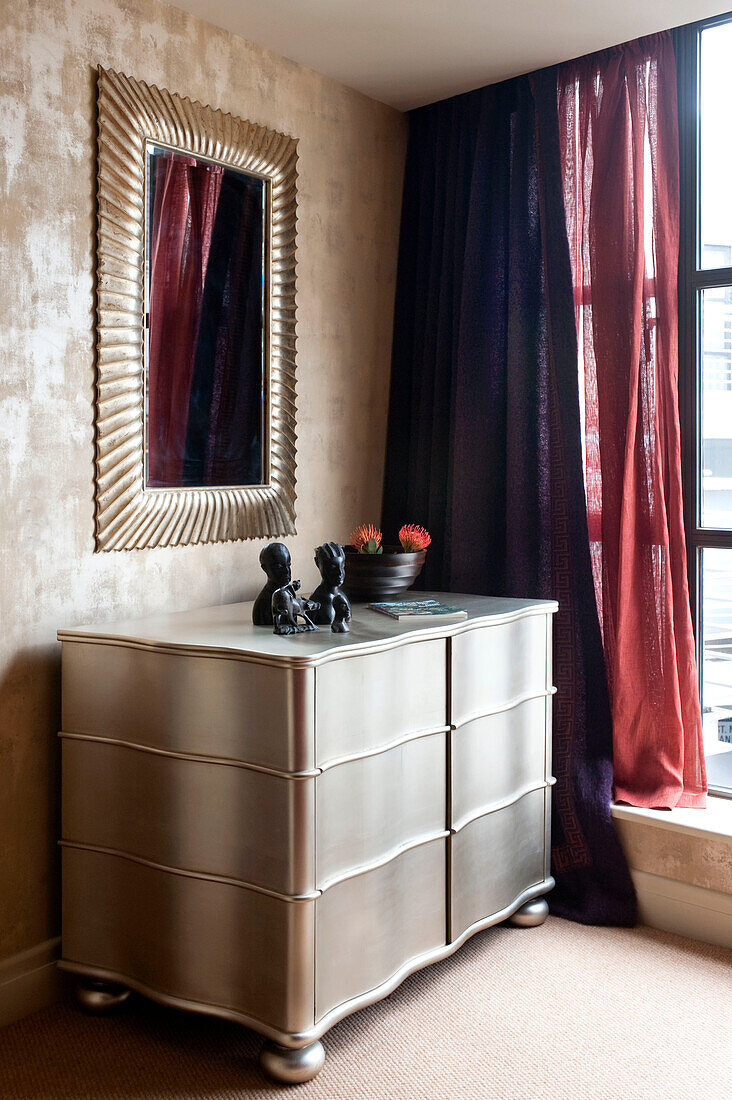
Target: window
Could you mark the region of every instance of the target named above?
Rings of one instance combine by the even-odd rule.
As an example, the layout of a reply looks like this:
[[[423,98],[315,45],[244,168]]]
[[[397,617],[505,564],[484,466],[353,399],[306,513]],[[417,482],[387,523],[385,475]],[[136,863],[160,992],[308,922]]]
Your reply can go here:
[[[706,758],[710,791],[732,796],[732,118],[728,109],[732,96],[732,12],[725,15],[681,28],[675,34],[679,85],[681,228],[679,283],[679,368],[686,518],[692,609],[695,623]]]

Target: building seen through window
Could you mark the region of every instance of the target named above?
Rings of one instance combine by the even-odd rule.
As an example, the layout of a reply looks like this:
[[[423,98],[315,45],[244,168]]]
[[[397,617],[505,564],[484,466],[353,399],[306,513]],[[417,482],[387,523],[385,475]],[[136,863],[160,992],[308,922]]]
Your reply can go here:
[[[732,176],[732,119],[728,110],[732,95],[732,18],[728,16],[688,28],[692,73],[680,93],[681,140],[694,155],[686,159],[692,166],[682,177],[681,205],[690,213],[687,223],[696,227],[693,240],[682,246],[681,262],[690,292],[680,303],[680,322],[695,334],[692,352],[680,358],[680,383],[693,396],[691,414],[685,418],[684,457],[688,465],[687,492],[692,496],[687,511],[691,582],[696,622],[705,746],[710,789],[732,795],[732,204],[729,193]]]

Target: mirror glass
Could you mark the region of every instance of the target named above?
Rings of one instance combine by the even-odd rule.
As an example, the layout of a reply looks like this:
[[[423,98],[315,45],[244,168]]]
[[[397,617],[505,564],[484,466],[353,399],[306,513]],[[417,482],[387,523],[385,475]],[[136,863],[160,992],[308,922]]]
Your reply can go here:
[[[146,207],[145,488],[160,489],[257,486],[267,482],[267,231],[268,182],[258,176],[146,141]]]

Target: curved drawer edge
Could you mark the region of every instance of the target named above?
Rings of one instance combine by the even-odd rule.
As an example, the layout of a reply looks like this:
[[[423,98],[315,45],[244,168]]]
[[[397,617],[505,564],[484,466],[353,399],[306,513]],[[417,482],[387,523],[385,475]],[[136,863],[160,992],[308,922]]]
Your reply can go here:
[[[250,881],[213,873],[194,870],[161,863],[123,850],[62,838],[57,843],[58,847],[99,854],[134,863],[162,873],[185,878],[214,882],[268,896],[287,903],[298,903],[311,901],[319,897],[323,891],[315,890],[295,895],[286,894],[257,884]]]
[[[417,836],[389,850],[380,856],[368,862],[318,881],[317,891],[322,894],[332,887],[344,882],[384,867],[409,851],[438,840],[445,839],[450,836],[450,829],[445,829]]]
[[[415,741],[441,734],[450,732],[453,727],[445,724],[417,731],[409,732],[389,742],[360,751],[328,759],[319,765],[319,774],[337,767],[384,754]]]
[[[306,780],[316,778],[323,773],[337,767],[384,754],[414,741],[449,732],[457,727],[444,724],[409,732],[391,741],[361,751],[332,758],[309,770],[287,771],[254,763],[243,759],[173,750],[120,738],[62,730],[56,735],[62,740],[87,742],[122,748],[135,752],[198,763],[237,768],[264,774],[287,780]]]
[[[80,963],[72,959],[60,958],[57,963],[58,968],[66,972],[84,977],[121,984],[155,1002],[171,1007],[227,1020],[248,1027],[267,1038],[286,1046],[297,1048],[308,1044],[311,1040],[293,1042],[291,1037],[277,1028],[228,1005],[198,1001],[173,994],[155,988],[122,971]]]
[[[241,1024],[284,1046],[295,1049],[305,1046],[320,1038],[343,1018],[388,996],[411,974],[453,954],[473,935],[508,918],[525,903],[550,891],[556,882],[550,877],[524,890],[505,908],[478,921],[463,931],[453,942],[409,960],[380,985],[332,1009],[311,1028],[297,1033],[287,1033],[229,1006],[194,1001],[155,989],[122,972],[82,964],[69,959],[60,959],[57,965],[63,970],[83,976],[117,982],[155,1001],[172,1007],[225,1019]]]
[[[488,718],[516,709],[526,703],[537,699],[550,698],[556,694],[558,689],[555,685],[538,691],[531,691],[517,695],[502,703],[498,704],[486,711],[480,711],[469,714],[456,723],[451,723],[449,728],[454,731],[458,731],[467,725]]]
[[[192,753],[162,748],[144,743],[131,741],[120,738],[60,730],[57,735],[60,739],[104,744],[146,754],[205,764],[239,768],[289,780],[303,780],[315,778],[320,774],[322,769],[318,768],[298,771],[285,771],[235,758]]]
[[[480,819],[493,813],[512,806],[528,795],[536,791],[549,789],[555,785],[557,781],[553,775],[544,780],[526,784],[506,797],[481,807],[462,816],[450,827],[450,833],[454,835],[460,832],[467,826]]]
[[[408,852],[438,840],[446,840],[451,834],[450,830],[444,829],[419,835],[368,862],[329,877],[313,890],[298,894],[287,894],[244,879],[161,863],[128,851],[74,840],[69,838],[61,838],[57,843],[58,847],[99,854],[135,863],[165,874],[219,883],[265,895],[287,903],[298,903],[311,901],[321,896],[328,890],[344,882],[384,867]]]

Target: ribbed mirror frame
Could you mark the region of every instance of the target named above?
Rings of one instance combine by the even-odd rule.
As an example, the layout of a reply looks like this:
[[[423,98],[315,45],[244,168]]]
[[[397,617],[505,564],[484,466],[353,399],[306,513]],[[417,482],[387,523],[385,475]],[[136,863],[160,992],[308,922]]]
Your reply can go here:
[[[295,403],[295,280],[297,140],[100,66],[98,70],[98,159],[96,465],[96,550],[117,550],[279,536],[295,533],[296,408]],[[145,146],[147,139],[265,177],[270,182],[268,331],[264,340],[269,352],[266,374],[268,484],[252,487],[146,490],[144,482],[144,414]]]

